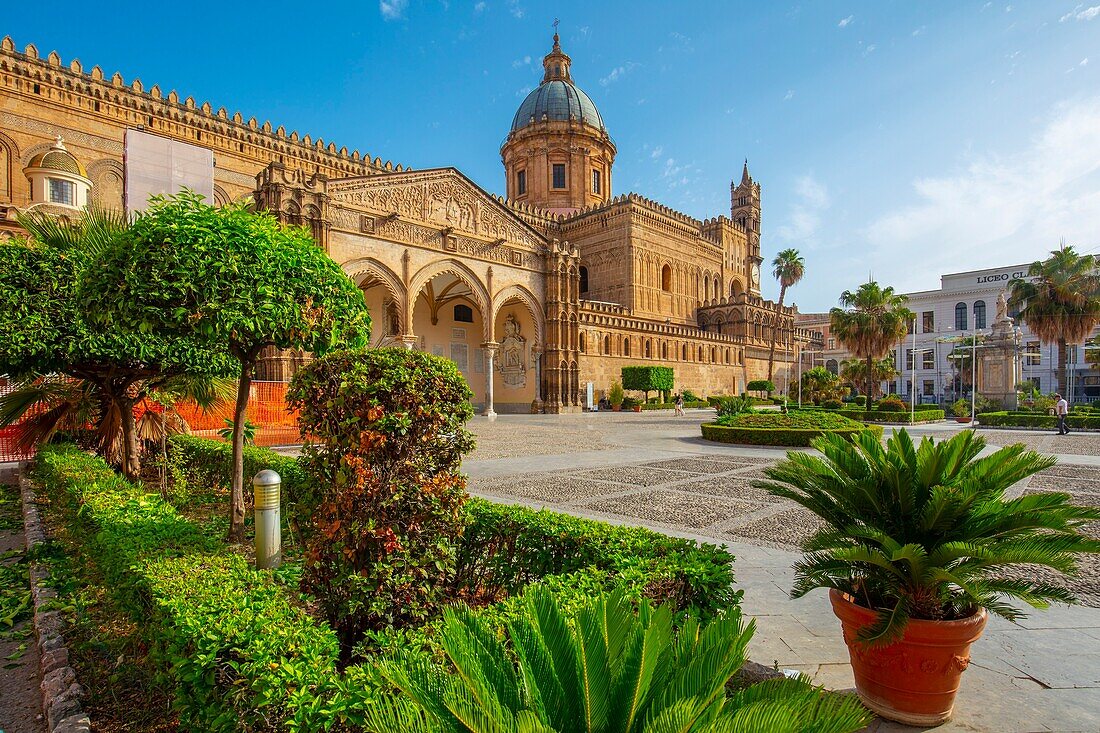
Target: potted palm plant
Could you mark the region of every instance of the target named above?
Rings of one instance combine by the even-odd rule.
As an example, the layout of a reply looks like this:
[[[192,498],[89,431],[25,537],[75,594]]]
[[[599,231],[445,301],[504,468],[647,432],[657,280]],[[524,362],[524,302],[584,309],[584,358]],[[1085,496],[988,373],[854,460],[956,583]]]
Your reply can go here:
[[[611,386],[608,393],[608,399],[613,411],[620,411],[624,398],[624,390],[620,382],[614,382]]]
[[[972,421],[971,410],[971,404],[968,399],[960,398],[951,405],[952,412],[957,422],[962,423],[968,423]]]
[[[1082,524],[1100,519],[1100,509],[1072,505],[1067,494],[1042,492],[1007,500],[1005,491],[1015,483],[1054,464],[1056,460],[1014,444],[979,459],[985,441],[968,430],[936,444],[926,436],[917,447],[904,429],[882,446],[869,432],[850,441],[829,434],[813,443],[822,456],[791,452],[755,485],[800,504],[824,520],[826,525],[803,544],[804,557],[797,563],[792,597],[799,597],[818,587],[828,588],[833,609],[841,621],[859,695],[868,707],[887,718],[912,725],[937,725],[950,718],[961,675],[969,663],[969,646],[980,637],[990,612],[1012,620],[1024,614],[1009,602],[1013,599],[1044,609],[1052,602],[1073,603],[1073,595],[1064,588],[1042,582],[1020,565],[1044,566],[1069,575],[1075,572],[1079,553],[1100,552],[1100,543],[1081,533]]]

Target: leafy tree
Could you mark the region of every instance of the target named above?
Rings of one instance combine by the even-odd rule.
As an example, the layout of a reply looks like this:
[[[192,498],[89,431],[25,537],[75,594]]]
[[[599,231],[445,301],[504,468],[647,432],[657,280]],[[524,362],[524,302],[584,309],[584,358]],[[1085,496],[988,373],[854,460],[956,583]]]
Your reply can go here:
[[[79,293],[97,262],[125,269],[130,264],[109,260],[114,246],[128,236],[130,226],[122,215],[93,210],[74,222],[36,212],[19,218],[31,239],[0,244],[0,361],[0,371],[19,380],[20,388],[4,399],[2,421],[15,422],[37,406],[43,409],[24,422],[29,439],[46,440],[59,427],[77,428],[89,423],[97,426],[99,452],[114,463],[121,463],[123,474],[135,479],[140,473],[140,448],[133,407],[150,391],[184,374],[216,374],[230,368],[227,354],[194,338],[170,338],[159,334],[95,323],[95,311],[80,303]]]
[[[896,294],[892,287],[881,288],[878,283],[873,281],[861,285],[855,292],[845,291],[840,298],[841,307],[833,307],[830,312],[830,330],[845,347],[866,364],[865,378],[868,398],[864,409],[870,410],[875,391],[874,368],[876,360],[881,359],[906,335],[909,324],[915,316],[905,305],[907,299],[902,295]]]
[[[778,679],[727,692],[726,684],[743,664],[755,622],[744,623],[736,611],[704,625],[690,615],[676,631],[669,606],[652,607],[643,600],[636,615],[629,599],[619,592],[598,596],[570,618],[549,591],[537,585],[525,596],[523,614],[507,625],[509,644],[500,638],[485,617],[465,609],[447,610],[440,640],[449,664],[445,667],[424,659],[410,658],[382,663],[379,673],[403,695],[392,699],[381,698],[366,711],[367,728],[382,731],[436,730],[451,733],[482,731],[529,731],[533,733],[735,733],[739,731],[844,732],[860,730],[872,717],[854,698],[817,690],[802,679]]]
[[[458,470],[463,456],[475,445],[464,425],[472,415],[471,390],[453,362],[422,352],[385,348],[336,352],[316,360],[297,372],[288,393],[288,403],[299,412],[302,432],[317,438],[305,446],[305,461],[321,496],[313,517],[302,580],[302,589],[312,594],[340,638],[345,660],[366,631],[425,622],[432,614],[455,567],[455,545],[462,532],[461,508],[467,498],[465,477]]]
[[[233,476],[231,492],[229,541],[244,540],[243,443],[250,387],[256,362],[264,348],[301,349],[320,354],[338,346],[364,344],[369,335],[370,320],[362,293],[331,259],[315,245],[305,228],[281,226],[270,214],[250,212],[244,203],[217,208],[204,204],[200,195],[186,190],[173,197],[153,197],[147,210],[136,219],[130,235],[110,246],[97,261],[81,292],[84,305],[105,325],[164,336],[202,339],[212,347],[227,351],[238,362],[238,380],[233,419]]]
[[[1010,284],[1010,302],[1019,309],[1020,319],[1046,344],[1056,344],[1058,348],[1057,365],[1058,392],[1067,395],[1067,367],[1066,358],[1067,344],[1081,344],[1100,321],[1100,276],[1097,272],[1098,262],[1094,255],[1080,255],[1070,246],[1063,246],[1044,261],[1036,261],[1029,267],[1027,279],[1013,280]]]
[[[823,435],[812,444],[823,455],[789,452],[786,460],[765,470],[766,479],[753,484],[804,506],[827,524],[803,543],[803,557],[795,566],[796,578],[791,597],[798,598],[818,587],[836,589],[877,614],[878,619],[861,633],[865,642],[884,645],[900,637],[909,619],[949,620],[967,618],[981,607],[1011,620],[1023,615],[1006,600],[1016,598],[1036,608],[1046,608],[1051,601],[1070,603],[1075,599],[1067,589],[1040,582],[1030,564],[1069,574],[1075,573],[1079,554],[1100,552],[1100,542],[1081,532],[1086,524],[1100,519],[1100,509],[1071,505],[1069,493],[1040,492],[1006,500],[1005,492],[1016,483],[1057,462],[1016,444],[979,458],[986,443],[971,430],[936,443],[926,436],[917,447],[904,428],[882,445],[877,437],[865,433],[850,442],[839,436]]]
[[[850,359],[842,362],[840,372],[841,381],[857,388],[861,387],[866,388],[867,382],[867,362],[857,359]],[[874,360],[871,366],[871,383],[877,385],[884,381],[894,380],[900,372],[895,368],[893,359],[888,356],[881,359]]]
[[[796,249],[790,248],[778,252],[772,263],[772,273],[780,285],[780,291],[776,309],[778,315],[782,310],[787,289],[800,281],[804,277],[805,263],[804,259]],[[778,332],[778,328],[772,328],[768,362],[768,380],[773,380],[774,360]]]
[[[648,402],[648,391],[668,392],[672,390],[674,385],[674,373],[673,368],[653,366],[628,366],[621,369],[622,385],[624,389],[640,391],[644,392],[646,402]]]
[[[749,391],[766,392],[769,396],[776,388],[773,382],[769,379],[758,379],[747,382],[746,389]]]

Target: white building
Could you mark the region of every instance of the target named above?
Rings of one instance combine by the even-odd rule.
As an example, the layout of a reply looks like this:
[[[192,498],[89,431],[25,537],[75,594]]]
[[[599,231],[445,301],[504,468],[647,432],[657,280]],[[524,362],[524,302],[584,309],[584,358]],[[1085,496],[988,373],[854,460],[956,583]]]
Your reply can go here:
[[[884,387],[909,399],[910,384],[914,374],[918,400],[924,402],[950,402],[969,392],[969,374],[961,383],[955,361],[949,357],[956,344],[952,340],[972,336],[976,328],[980,334],[988,334],[996,314],[998,294],[1007,290],[1011,281],[1026,278],[1029,265],[1014,266],[942,275],[940,289],[908,293],[908,308],[916,314],[916,335],[910,334],[895,350],[895,363],[900,373],[896,383]],[[1043,345],[1018,318],[1013,309],[1009,310],[1021,332],[1021,368],[1023,381],[1032,381],[1043,394],[1056,391],[1057,346]],[[1069,348],[1068,362],[1071,372],[1068,390],[1070,402],[1100,400],[1100,372],[1085,361],[1083,344]]]

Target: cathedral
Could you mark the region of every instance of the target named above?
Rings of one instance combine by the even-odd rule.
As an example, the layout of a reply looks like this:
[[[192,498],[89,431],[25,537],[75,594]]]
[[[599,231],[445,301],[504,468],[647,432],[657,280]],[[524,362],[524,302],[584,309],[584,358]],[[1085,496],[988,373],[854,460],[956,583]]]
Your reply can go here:
[[[288,223],[302,225],[360,287],[374,319],[373,343],[424,350],[453,360],[470,383],[482,412],[578,412],[600,398],[628,364],[673,367],[677,387],[700,395],[739,394],[750,380],[765,377],[772,333],[777,333],[776,361],[785,362],[817,334],[795,325],[795,311],[761,297],[761,188],[745,166],[731,186],[730,214],[699,220],[635,193],[613,193],[616,147],[595,104],[574,81],[570,61],[555,34],[541,84],[521,102],[501,149],[505,196],[489,194],[453,167],[413,169],[253,118],[189,98],[72,61],[65,65],[55,51],[43,58],[32,44],[19,53],[9,37],[0,41],[0,238],[20,233],[15,213],[36,206],[68,216],[88,205],[124,210],[140,179],[134,137],[184,144],[209,159],[208,192],[215,206],[246,199]],[[259,378],[285,381],[309,355],[274,351],[261,363]]]

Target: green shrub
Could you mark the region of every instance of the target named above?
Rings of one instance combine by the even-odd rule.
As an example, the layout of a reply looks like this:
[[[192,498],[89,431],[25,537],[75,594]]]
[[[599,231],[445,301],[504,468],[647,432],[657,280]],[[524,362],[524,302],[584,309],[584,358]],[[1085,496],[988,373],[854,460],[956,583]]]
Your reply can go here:
[[[682,389],[682,396],[685,403],[690,403],[705,402],[707,401],[697,395],[689,389]]]
[[[808,446],[813,439],[825,433],[836,433],[850,438],[866,429],[881,437],[883,430],[880,426],[866,426],[834,412],[820,410],[794,410],[784,414],[770,413],[737,415],[718,419],[716,423],[702,425],[702,434],[705,439],[731,443],[742,443],[756,445]]]
[[[641,406],[643,410],[659,410],[674,409],[676,403],[670,402],[652,402]],[[701,401],[689,402],[685,400],[684,407],[687,408],[705,408],[710,405],[706,402]]]
[[[881,412],[902,412],[908,410],[908,408],[905,402],[895,396],[891,395],[892,396],[883,399],[878,402],[876,409]]]
[[[642,405],[641,401],[635,398],[628,396],[623,398],[622,404],[622,408],[632,410],[634,407]]]
[[[706,618],[738,602],[741,593],[732,591],[732,556],[723,548],[667,536],[639,527],[613,525],[548,511],[472,500],[466,505],[466,526],[456,562],[455,586],[460,589],[485,592],[489,597],[511,594],[538,579],[590,569],[605,571],[612,577],[639,579],[645,596],[661,602],[670,601],[678,610],[693,607]]]
[[[857,395],[853,397],[851,401],[860,406],[865,406],[867,401],[866,395]]]
[[[453,573],[455,545],[462,533],[461,508],[467,497],[465,476],[458,471],[462,457],[474,447],[473,437],[463,426],[472,415],[471,390],[453,362],[427,353],[395,347],[336,352],[308,364],[296,373],[286,396],[289,408],[299,411],[302,431],[317,440],[305,443],[303,461],[321,497],[314,511],[301,582],[302,589],[311,594],[338,636],[347,656],[366,631],[422,623],[433,615],[448,577]]]
[[[889,411],[853,409],[848,408],[837,411],[843,415],[864,422],[906,424],[910,423],[910,413],[908,409],[904,411]],[[933,405],[929,405],[927,409],[919,409],[914,412],[913,418],[917,423],[941,420],[945,417],[943,410]]]
[[[624,389],[644,392],[648,402],[648,393],[652,391],[665,392],[672,391],[674,384],[674,371],[671,367],[649,366],[629,366],[622,367],[621,374],[622,385]]]
[[[1058,423],[1054,415],[1000,411],[981,413],[977,414],[977,422],[984,427],[1022,427],[1048,429],[1054,429]],[[1100,416],[1090,412],[1083,412],[1076,414],[1069,414],[1066,419],[1066,423],[1069,428],[1092,430],[1100,430]]]
[[[318,499],[315,484],[297,459],[280,455],[268,449],[249,446],[243,450],[244,474],[249,494],[245,505],[251,505],[251,478],[264,469],[274,470],[282,478],[283,520],[297,542],[303,543],[310,527],[309,519]],[[169,460],[176,476],[177,490],[187,491],[179,482],[185,482],[209,491],[229,491],[232,472],[232,445],[222,441],[188,435],[174,435],[168,438]]]
[[[837,399],[830,399],[822,402],[821,408],[822,407],[829,410],[839,410],[843,408],[844,404],[841,400]]]
[[[624,391],[621,383],[615,381],[611,386],[608,392],[608,398],[609,402],[613,407],[620,406],[624,399]]]
[[[743,397],[730,397],[720,399],[716,407],[718,417],[733,416],[750,413],[754,413],[753,402],[750,398]]]

